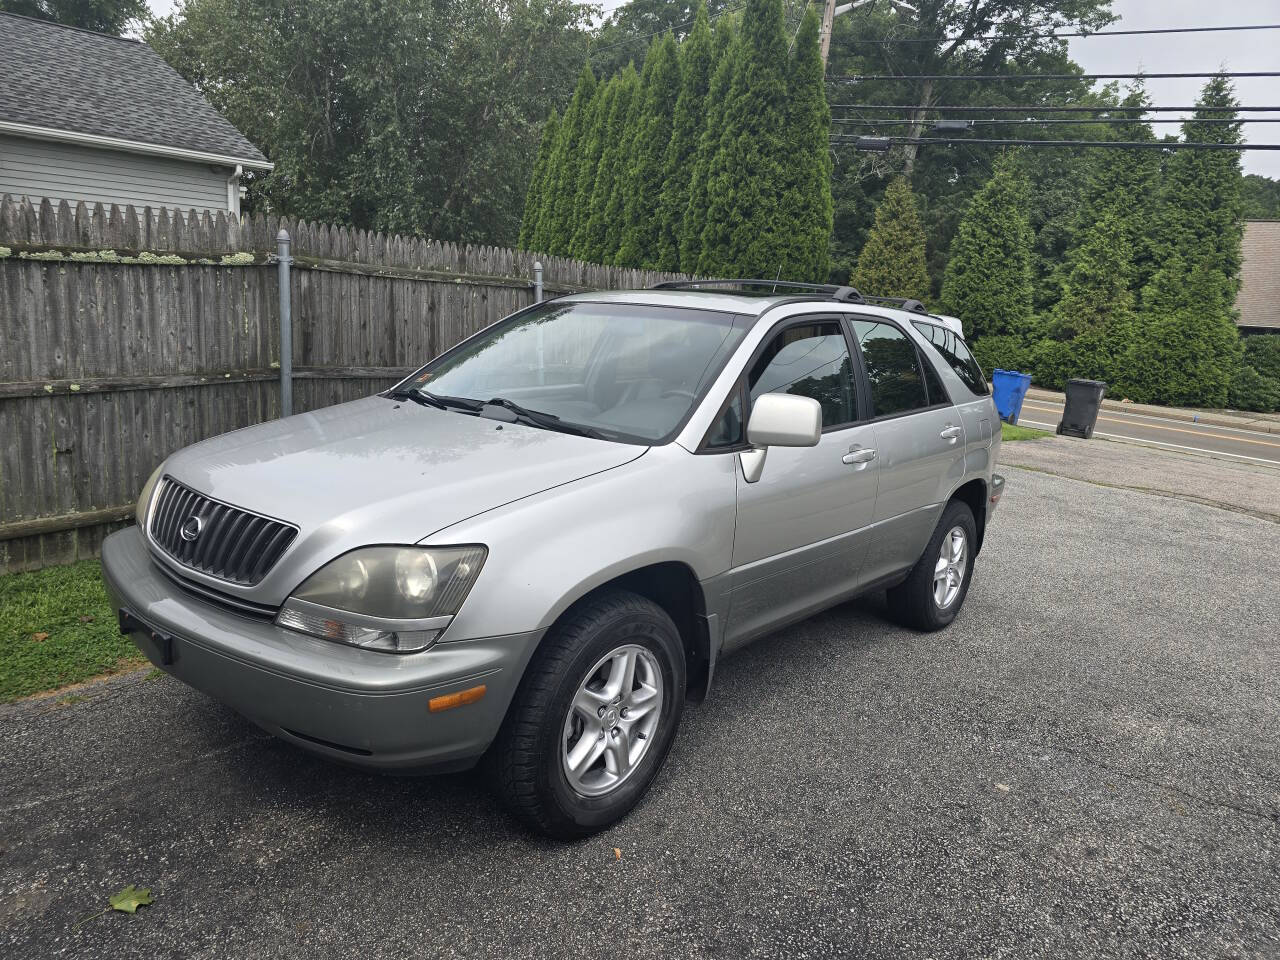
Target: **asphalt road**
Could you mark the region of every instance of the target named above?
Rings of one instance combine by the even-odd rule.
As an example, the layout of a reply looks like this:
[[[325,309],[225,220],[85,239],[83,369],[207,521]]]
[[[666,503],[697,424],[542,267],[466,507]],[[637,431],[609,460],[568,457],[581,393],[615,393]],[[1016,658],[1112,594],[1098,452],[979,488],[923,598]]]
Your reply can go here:
[[[1161,418],[1104,408],[1100,412],[1094,435],[1098,437],[1135,441],[1175,450],[1220,455],[1248,461],[1280,465],[1280,435],[1260,433],[1221,426]],[[1027,397],[1023,404],[1018,424],[1054,431],[1062,418],[1063,403]]]
[[[571,846],[531,838],[509,823],[474,776],[396,780],[351,771],[302,755],[170,678],[123,677],[64,698],[0,708],[0,957],[552,957],[599,958],[810,957],[1231,957],[1280,955],[1280,669],[1274,566],[1280,551],[1280,524],[1212,507],[1008,467],[1009,485],[962,617],[943,634],[919,635],[886,624],[875,601],[849,604],[769,638],[723,664],[712,699],[687,714],[666,770],[645,802],[615,830]],[[153,888],[155,903],[137,913],[89,917],[128,882]]]

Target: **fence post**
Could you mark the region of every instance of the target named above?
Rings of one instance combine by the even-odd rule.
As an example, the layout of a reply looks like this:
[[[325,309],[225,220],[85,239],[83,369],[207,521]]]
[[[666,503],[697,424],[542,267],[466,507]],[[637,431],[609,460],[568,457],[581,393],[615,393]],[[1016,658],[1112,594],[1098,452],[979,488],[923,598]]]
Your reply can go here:
[[[280,352],[281,417],[289,417],[292,412],[292,345],[290,267],[292,260],[290,253],[291,240],[287,230],[281,228],[277,236],[277,253],[279,284]]]
[[[535,261],[533,265],[534,275],[534,299],[535,303],[543,301],[543,267],[540,261]]]

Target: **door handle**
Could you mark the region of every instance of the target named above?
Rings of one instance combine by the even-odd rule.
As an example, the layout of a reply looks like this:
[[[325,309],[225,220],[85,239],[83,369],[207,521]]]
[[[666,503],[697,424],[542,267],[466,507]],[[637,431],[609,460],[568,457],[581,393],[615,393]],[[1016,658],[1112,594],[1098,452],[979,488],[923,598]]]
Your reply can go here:
[[[952,442],[962,434],[962,428],[958,426],[948,425],[939,434],[940,438],[946,439]]]
[[[842,457],[842,462],[847,465],[864,464],[870,462],[876,458],[876,450],[872,448],[859,448],[849,452]]]

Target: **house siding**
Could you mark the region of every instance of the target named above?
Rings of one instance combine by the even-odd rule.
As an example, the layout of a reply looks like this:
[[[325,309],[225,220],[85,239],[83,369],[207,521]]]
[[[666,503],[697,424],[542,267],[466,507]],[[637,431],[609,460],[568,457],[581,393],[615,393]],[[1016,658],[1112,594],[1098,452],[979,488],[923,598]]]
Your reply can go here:
[[[205,164],[75,145],[0,135],[0,195],[26,196],[36,203],[42,200],[112,204],[204,210],[228,210],[227,181],[233,170]]]

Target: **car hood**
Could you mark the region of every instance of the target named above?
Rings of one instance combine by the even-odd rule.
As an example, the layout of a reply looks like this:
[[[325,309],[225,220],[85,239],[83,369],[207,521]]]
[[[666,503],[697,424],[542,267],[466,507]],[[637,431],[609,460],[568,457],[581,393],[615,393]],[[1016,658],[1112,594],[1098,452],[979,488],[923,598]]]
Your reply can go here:
[[[212,498],[297,525],[300,534],[273,570],[255,588],[240,588],[184,570],[187,575],[260,602],[279,603],[303,579],[326,561],[363,544],[413,543],[462,520],[565,483],[631,462],[649,448],[582,437],[379,397],[372,397],[243,429],[193,445],[169,458],[165,474]]]

